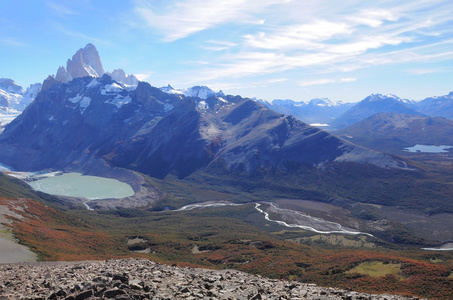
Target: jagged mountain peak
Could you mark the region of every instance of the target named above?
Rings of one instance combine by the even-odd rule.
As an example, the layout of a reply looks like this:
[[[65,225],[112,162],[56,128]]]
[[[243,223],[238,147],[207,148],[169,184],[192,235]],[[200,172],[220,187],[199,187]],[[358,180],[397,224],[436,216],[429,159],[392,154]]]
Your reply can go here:
[[[68,59],[66,67],[62,66],[59,67],[54,78],[57,82],[67,83],[76,78],[84,77],[88,76],[96,78],[101,77],[105,74],[107,74],[112,77],[114,81],[120,82],[128,87],[128,88],[133,89],[138,85],[139,80],[133,74],[126,74],[123,69],[116,69],[112,72],[105,72],[98,52],[96,48],[93,44],[88,44],[83,48],[79,49],[73,56],[72,59]]]
[[[89,43],[85,47],[78,50],[71,59],[68,59],[66,68],[73,78],[80,77],[90,76],[94,77],[98,77],[102,76],[105,72],[103,68],[99,54],[96,48],[93,44]]]
[[[60,82],[66,83],[70,81],[75,78],[90,76],[93,77],[101,77],[105,72],[103,68],[101,60],[98,52],[96,48],[93,44],[89,43],[84,48],[80,48],[72,57],[72,59],[68,59],[66,65],[66,69],[63,65],[59,67],[56,74],[55,79]]]

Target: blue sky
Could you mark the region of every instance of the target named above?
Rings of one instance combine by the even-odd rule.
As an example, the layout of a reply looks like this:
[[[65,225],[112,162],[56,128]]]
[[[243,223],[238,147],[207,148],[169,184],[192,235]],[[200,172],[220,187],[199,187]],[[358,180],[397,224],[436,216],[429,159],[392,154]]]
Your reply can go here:
[[[99,51],[105,71],[112,71],[119,67],[156,87],[171,84],[176,89],[205,84],[215,90],[222,89],[225,93],[269,100],[278,99],[309,100],[316,97],[323,97],[350,102],[358,101],[373,93],[392,93],[404,98],[417,100],[436,95],[444,95],[453,90],[453,3],[449,0],[376,1],[292,0],[108,0],[2,0],[0,15],[0,77],[11,78],[24,87],[35,82],[41,82],[50,74],[55,74],[58,67],[66,64],[67,59],[88,43],[93,43]]]

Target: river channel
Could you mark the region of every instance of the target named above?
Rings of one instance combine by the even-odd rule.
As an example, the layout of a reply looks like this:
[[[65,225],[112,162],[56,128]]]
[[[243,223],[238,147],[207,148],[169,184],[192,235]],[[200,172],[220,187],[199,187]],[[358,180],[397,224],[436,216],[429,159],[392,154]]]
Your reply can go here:
[[[265,219],[270,222],[274,222],[282,226],[290,228],[298,228],[322,234],[330,234],[334,233],[337,234],[360,235],[372,236],[371,234],[362,232],[345,227],[338,223],[325,220],[321,218],[311,216],[302,212],[294,210],[281,208],[273,203],[267,202],[265,203],[255,203],[255,208],[259,213],[263,214]],[[180,208],[176,211],[187,211],[189,210],[213,207],[236,206],[243,205],[229,202],[208,202],[206,203],[192,204]]]

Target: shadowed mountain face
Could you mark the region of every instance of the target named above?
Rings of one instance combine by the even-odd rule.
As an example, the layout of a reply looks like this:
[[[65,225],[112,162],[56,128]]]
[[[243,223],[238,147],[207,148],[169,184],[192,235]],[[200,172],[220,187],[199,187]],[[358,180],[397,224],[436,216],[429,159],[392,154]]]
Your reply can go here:
[[[337,161],[369,163],[382,167],[397,167],[399,163],[391,157],[350,144],[323,131],[309,126],[292,117],[279,114],[252,100],[229,96],[208,98],[204,100],[165,93],[145,83],[139,83],[137,90],[131,90],[105,75],[101,78],[77,78],[67,83],[54,82],[41,92],[30,106],[8,126],[0,137],[0,161],[20,170],[37,170],[47,168],[63,169],[71,166],[81,168],[90,161],[94,160],[142,172],[162,179],[170,172],[176,172],[180,177],[184,177],[199,169],[209,170],[212,165],[221,166],[229,171],[235,170],[251,174],[258,169],[294,169],[301,165],[317,165],[321,163]]]

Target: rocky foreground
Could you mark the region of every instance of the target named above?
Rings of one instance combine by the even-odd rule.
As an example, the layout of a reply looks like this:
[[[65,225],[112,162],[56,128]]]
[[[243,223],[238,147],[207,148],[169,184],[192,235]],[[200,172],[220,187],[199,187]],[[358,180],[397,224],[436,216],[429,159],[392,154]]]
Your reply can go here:
[[[120,260],[73,262],[57,262],[6,264],[0,264],[0,299],[147,299],[302,299],[418,299],[414,298],[391,295],[373,295],[338,289],[319,287],[313,284],[308,284],[269,279],[233,270],[216,271],[212,270],[174,267],[160,264],[145,259],[124,259]]]

